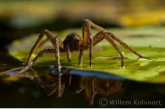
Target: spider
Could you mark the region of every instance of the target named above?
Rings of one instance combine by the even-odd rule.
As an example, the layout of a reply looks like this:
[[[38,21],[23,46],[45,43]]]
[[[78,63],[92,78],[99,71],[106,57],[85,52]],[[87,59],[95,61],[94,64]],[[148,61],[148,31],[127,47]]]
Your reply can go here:
[[[125,66],[124,65],[124,57],[121,50],[119,48],[115,41],[117,42],[127,49],[132,52],[139,57],[149,59],[145,57],[138,53],[114,35],[112,33],[108,32],[103,28],[99,26],[91,21],[87,19],[84,19],[82,23],[82,37],[76,33],[69,33],[64,40],[65,41],[61,41],[59,37],[53,34],[48,30],[46,30],[46,29],[41,32],[37,40],[31,49],[30,53],[29,53],[26,65],[19,73],[20,74],[24,72],[33,66],[33,65],[43,54],[44,53],[55,53],[56,62],[57,70],[59,74],[61,73],[60,58],[60,52],[66,52],[68,62],[71,62],[71,52],[74,51],[79,51],[78,64],[79,65],[83,64],[82,63],[82,61],[83,51],[89,49],[89,64],[91,67],[92,63],[92,50],[93,46],[94,46],[104,39],[106,39],[117,51],[120,54],[121,58],[121,67]],[[30,62],[31,55],[35,52],[35,50],[45,44],[48,40],[49,41],[52,43],[53,47],[43,49],[43,50],[39,52],[37,56]],[[91,29],[91,27],[98,29],[100,31],[94,36],[92,36]],[[45,34],[47,37],[46,39],[41,42],[41,38],[42,39]]]

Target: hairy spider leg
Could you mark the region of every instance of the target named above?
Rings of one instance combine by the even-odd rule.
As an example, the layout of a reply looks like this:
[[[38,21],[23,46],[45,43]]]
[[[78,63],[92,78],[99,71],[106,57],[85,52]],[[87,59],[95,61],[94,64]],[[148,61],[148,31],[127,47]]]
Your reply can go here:
[[[63,47],[63,45],[61,41],[58,37],[53,35],[50,31],[46,30],[43,30],[40,34],[37,40],[32,48],[30,52],[27,60],[27,65],[18,73],[20,74],[24,72],[30,68],[31,68],[34,63],[44,54],[42,53],[47,53],[45,52],[49,53],[53,52],[55,53],[56,63],[58,74],[59,78],[58,83],[58,88],[59,92],[58,90],[59,93],[61,89],[60,90],[61,84],[60,86],[61,82],[61,75],[60,60],[60,53],[59,49]],[[33,54],[40,44],[40,42],[44,35],[48,36],[47,37],[53,45],[54,47],[53,49],[49,49],[47,48],[39,52],[37,56],[30,62],[29,61],[32,54]]]
[[[89,65],[91,66],[92,51],[93,43],[93,36],[92,38],[90,23],[89,23],[85,21],[83,21],[82,28],[82,35],[83,39],[82,48],[81,52],[83,52],[83,48],[87,47],[88,45],[89,47],[89,61],[90,59]]]
[[[125,48],[127,49],[136,55],[141,58],[150,59],[146,57],[145,57],[138,53],[125,43],[118,38],[116,36],[109,32],[106,32],[108,35],[110,37],[115,41],[117,42]],[[104,39],[104,37],[99,35],[97,35],[93,37],[93,47],[95,45]]]
[[[90,60],[89,64],[91,67],[92,63],[92,60],[91,62],[92,56],[92,51],[93,43],[93,39],[91,31],[91,25],[94,29],[95,28],[101,31],[105,32],[107,31],[103,28],[99,26],[87,19],[84,19],[83,21],[82,28],[82,32],[83,42],[80,48],[79,55],[78,65],[81,65],[82,63],[82,59],[84,47],[85,49],[88,48],[89,48],[89,56]]]
[[[108,36],[110,36],[110,37],[121,45],[125,48],[127,49],[136,55],[141,58],[144,58],[148,59],[150,58],[145,57],[138,53],[125,43],[118,38],[116,36],[109,32],[107,32]]]
[[[109,32],[102,32],[102,31],[98,33],[94,36],[93,41],[94,39],[94,45],[95,45],[97,41],[98,44],[98,42],[97,38],[100,37],[104,37],[108,42],[112,44],[113,47],[117,50],[121,57],[121,67],[125,66],[124,65],[124,57],[121,50],[120,49],[113,39],[111,38],[110,34],[107,33]]]
[[[57,68],[59,73],[61,72],[60,65],[60,53],[59,49],[63,47],[63,45],[61,41],[57,36],[53,35],[50,31],[47,30],[43,30],[40,34],[37,40],[33,46],[30,52],[27,60],[27,64],[28,64],[32,54],[34,53],[37,48],[47,42],[48,39],[53,45],[55,50],[54,50],[56,61]],[[44,35],[48,36],[47,37],[47,39],[41,42],[43,43],[40,43],[40,42]]]
[[[46,39],[40,42],[36,49],[37,49],[43,46],[45,43],[49,41],[48,36]]]
[[[43,57],[41,56],[45,53],[54,53],[56,51],[58,54],[59,52],[59,48],[53,49],[55,48],[47,48],[45,49],[44,49],[38,53],[38,55],[30,62],[20,71],[19,70],[19,74],[23,73],[24,72],[33,66],[37,60],[41,57]],[[57,96],[60,97],[61,95],[61,72],[58,71],[62,71],[60,70],[62,69],[58,68],[58,65],[57,67],[58,72],[58,76],[57,80],[58,78],[57,85]],[[57,66],[59,63],[60,65],[60,62],[58,58],[57,59],[57,64],[56,62]],[[49,96],[51,93],[48,93]],[[58,46],[58,43],[57,44]],[[58,55],[59,57],[59,54]]]
[[[54,41],[56,41],[53,39],[57,39],[60,47],[62,47],[63,46],[61,40],[58,38],[59,39],[56,38],[57,36],[54,35],[49,31],[45,29],[45,30],[42,31],[39,36],[37,40],[31,49],[31,50],[27,59],[27,65],[29,63],[31,56],[36,50],[36,49],[40,47],[44,44],[49,40],[53,45],[56,49],[55,45],[56,47],[57,43],[56,45]],[[44,35],[48,36],[47,37],[44,41],[40,42]]]
[[[112,33],[108,32],[103,28],[99,26],[87,19],[85,20],[90,23],[92,27],[93,27],[103,32],[107,32],[108,35],[114,40],[120,44],[125,48],[127,49],[136,55],[141,58],[143,58],[150,59],[146,57],[145,57],[138,53],[130,47],[125,43],[118,38],[114,35]],[[103,35],[102,37],[99,37],[95,36],[98,38],[93,38],[93,47],[95,45],[104,39]]]
[[[82,64],[83,48],[89,48],[90,65],[91,67],[92,62],[91,64],[92,52],[92,47],[101,41],[105,38],[105,34],[104,36],[99,35],[95,35],[93,38],[91,34],[91,30],[90,28],[91,26],[99,30],[104,33],[104,32],[111,38],[107,39],[109,38],[106,39],[110,41],[111,39],[111,43],[114,47],[119,53],[121,55],[122,55],[122,51],[120,50],[119,49],[117,45],[116,45],[114,41],[115,41],[122,45],[122,46],[130,51],[136,55],[141,58],[143,58],[150,59],[146,57],[145,57],[138,53],[130,47],[125,43],[118,38],[114,35],[113,34],[108,32],[103,28],[99,26],[91,21],[87,19],[86,18],[83,22],[82,28],[83,34],[83,42],[81,50],[80,48],[79,60],[78,65]],[[121,66],[124,65],[123,61]],[[121,56],[122,57],[124,58],[125,57]]]

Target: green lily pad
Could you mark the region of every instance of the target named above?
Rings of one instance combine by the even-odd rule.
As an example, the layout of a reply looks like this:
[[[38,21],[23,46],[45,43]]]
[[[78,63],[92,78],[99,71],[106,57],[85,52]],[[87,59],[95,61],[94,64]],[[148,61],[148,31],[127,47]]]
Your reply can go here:
[[[85,51],[83,57],[83,62],[82,66],[78,66],[77,64],[78,56],[79,52],[73,52],[72,55],[72,61],[71,63],[67,62],[66,53],[60,53],[60,58],[61,66],[62,66],[70,68],[82,70],[82,71],[87,70],[97,71],[113,74],[127,78],[132,80],[141,82],[158,83],[164,83],[165,81],[165,40],[164,33],[162,32],[162,28],[157,29],[149,28],[146,34],[143,29],[107,29],[111,32],[114,31],[114,34],[120,38],[120,36],[127,36],[121,39],[139,53],[144,56],[150,58],[150,60],[144,59],[140,59],[135,55],[131,52],[119,45],[123,52],[125,57],[124,62],[124,68],[121,68],[121,60],[119,55],[117,51],[105,40],[104,40],[93,48],[92,61],[92,67],[89,66],[89,63],[88,50]],[[30,50],[37,38],[38,34],[36,36],[36,34],[20,40],[15,40],[9,48],[9,53],[13,56],[23,61],[24,62],[26,62],[27,57]],[[46,53],[34,64],[41,65],[55,65],[55,61],[54,54],[52,53]],[[71,30],[67,30],[60,33],[54,32],[55,33],[59,34],[59,36],[64,36],[60,38],[63,39],[69,32],[73,31],[73,30],[69,29]],[[32,57],[33,59],[41,49],[38,49]],[[81,30],[74,30],[75,31],[76,31],[80,34],[81,34]],[[50,44],[43,46],[46,47],[51,46],[51,42]],[[159,31],[158,34],[152,30]],[[93,34],[97,33],[96,32],[95,30]],[[161,32],[162,34],[160,34],[160,30]],[[134,33],[131,32],[134,31]],[[143,30],[142,32],[140,31]],[[125,33],[123,32],[126,31]]]

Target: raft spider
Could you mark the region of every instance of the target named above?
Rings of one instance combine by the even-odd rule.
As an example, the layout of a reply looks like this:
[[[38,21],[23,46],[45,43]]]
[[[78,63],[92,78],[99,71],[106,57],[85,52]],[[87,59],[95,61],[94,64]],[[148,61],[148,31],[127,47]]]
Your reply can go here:
[[[46,29],[41,32],[37,40],[31,49],[31,50],[28,57],[26,66],[18,73],[20,74],[25,71],[32,67],[35,62],[44,54],[42,53],[55,53],[56,62],[57,70],[59,74],[61,73],[60,62],[60,52],[66,52],[68,62],[71,62],[71,52],[74,51],[79,51],[78,64],[79,65],[83,64],[82,63],[83,50],[85,50],[89,49],[89,64],[91,67],[92,63],[92,50],[93,46],[97,44],[104,39],[106,39],[117,51],[120,54],[121,58],[121,67],[125,66],[124,65],[124,57],[121,50],[119,48],[115,41],[122,45],[125,48],[132,52],[136,55],[141,58],[147,58],[138,53],[114,35],[112,33],[108,32],[103,28],[99,26],[91,21],[87,19],[84,19],[82,23],[82,37],[76,33],[69,33],[64,40],[65,41],[61,41],[59,37],[51,33],[50,31],[46,30]],[[43,49],[43,50],[39,52],[37,56],[30,62],[31,55],[35,52],[35,50],[45,44],[48,40],[49,41],[52,43],[53,47]],[[91,30],[91,26],[92,27],[99,30],[99,32],[94,36],[92,36]],[[47,37],[46,39],[41,42],[41,38],[42,39],[45,34]]]

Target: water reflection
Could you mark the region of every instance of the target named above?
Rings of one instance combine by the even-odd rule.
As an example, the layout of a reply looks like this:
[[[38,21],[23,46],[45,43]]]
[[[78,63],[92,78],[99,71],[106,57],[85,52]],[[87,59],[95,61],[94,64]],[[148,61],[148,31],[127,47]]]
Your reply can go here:
[[[56,93],[57,98],[58,97],[61,97],[66,88],[70,90],[72,92],[70,93],[78,94],[83,90],[84,90],[86,98],[88,102],[88,105],[92,105],[93,103],[94,98],[96,94],[100,94],[102,96],[107,96],[115,92],[120,88],[122,84],[122,80],[126,79],[115,75],[107,74],[102,72],[86,71],[78,70],[76,69],[62,68],[62,74],[60,77],[56,71],[56,70],[54,66],[35,66],[34,69],[29,69],[32,71],[28,71],[18,76],[28,78],[31,80],[40,87],[40,88],[46,95],[50,95],[54,93]],[[0,73],[2,74],[7,74],[12,76],[17,75],[17,73],[23,67],[19,67],[19,68],[12,69],[5,72]],[[21,91],[23,90],[21,89],[20,89]],[[60,79],[60,84],[59,82]],[[42,72],[41,70],[42,68]]]

